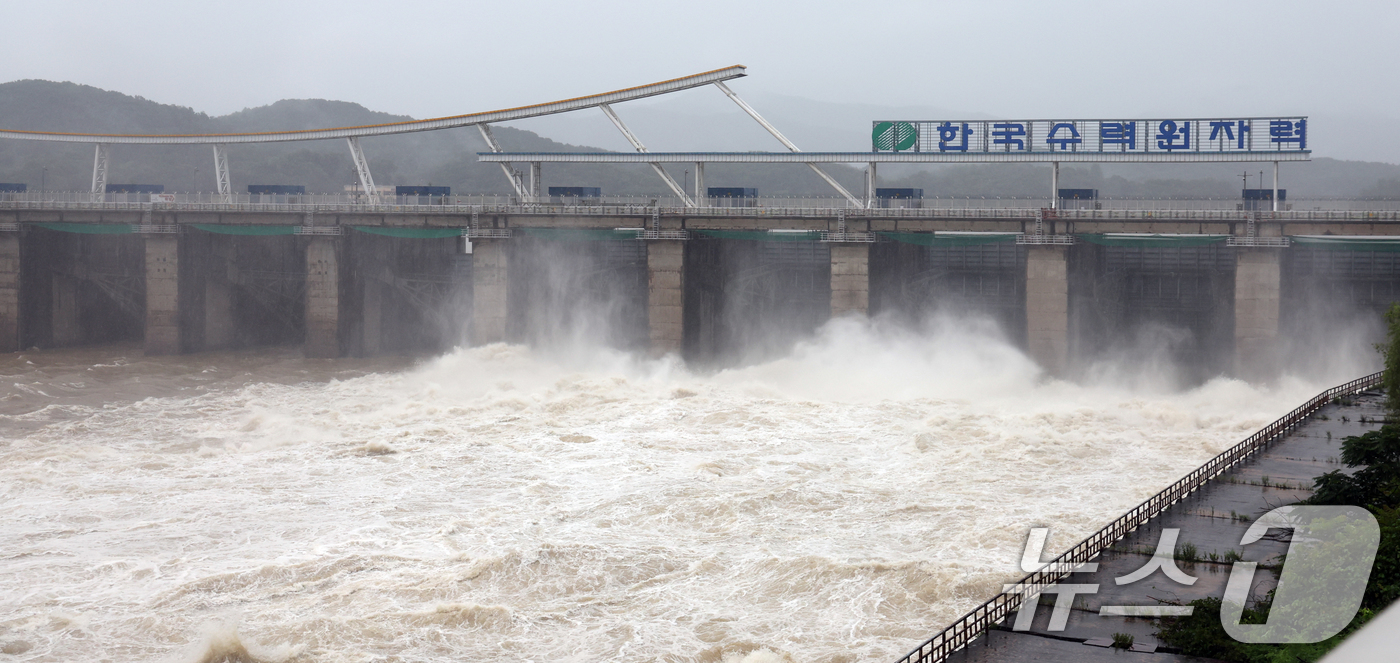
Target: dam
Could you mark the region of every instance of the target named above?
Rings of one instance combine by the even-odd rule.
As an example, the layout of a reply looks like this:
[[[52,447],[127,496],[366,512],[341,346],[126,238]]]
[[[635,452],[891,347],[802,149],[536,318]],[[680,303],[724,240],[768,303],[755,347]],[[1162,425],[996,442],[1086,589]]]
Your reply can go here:
[[[369,356],[536,338],[560,316],[590,315],[607,326],[614,347],[723,363],[749,339],[808,335],[828,319],[845,315],[920,316],[944,306],[995,318],[1004,333],[1052,373],[1114,349],[1144,325],[1166,325],[1185,333],[1164,343],[1175,359],[1205,370],[1247,371],[1274,363],[1284,339],[1312,330],[1321,306],[1334,318],[1373,316],[1394,297],[1400,211],[1305,211],[1010,209],[683,208],[540,205],[377,205],[9,201],[0,202],[0,336],[5,350],[139,339],[150,354],[174,354],[279,343],[302,344],[308,357]],[[587,273],[578,279],[559,276],[560,251]],[[544,318],[524,302],[550,301]]]
[[[1338,373],[1368,373],[1376,315],[1394,296],[1400,212],[1365,204],[1291,209],[1278,185],[1278,162],[1307,161],[1306,118],[876,122],[872,152],[802,152],[724,85],[743,67],[537,106],[377,126],[227,135],[111,135],[0,131],[0,138],[95,144],[91,192],[6,192],[0,203],[0,416],[13,433],[0,443],[7,510],[0,592],[15,608],[0,620],[0,652],[41,661],[109,656],[254,661],[402,658],[766,661],[937,660],[967,647],[991,620],[1027,527],[1052,521],[1070,539],[1138,526],[1216,472],[1250,454],[1338,396],[1374,386],[1374,375],[1269,424]],[[1273,162],[1275,185],[1227,205],[1089,203],[1059,187],[1059,162]],[[360,137],[474,127],[514,191],[505,197],[426,191],[394,197],[376,187]],[[713,84],[784,145],[785,153],[650,153],[611,107],[625,100]],[[1047,165],[1051,195],[1027,205],[922,205],[878,187],[883,163],[1035,162]],[[327,139],[348,143],[358,184],[344,194],[232,191],[228,144]],[[215,191],[195,194],[112,191],[108,153],[127,143],[213,145]],[[598,107],[637,150],[633,153],[506,153],[490,134],[491,123]],[[836,190],[823,205],[741,194],[725,201],[704,183],[705,163],[798,163]],[[650,166],[670,193],[641,201],[543,192],[546,164],[592,162]],[[865,164],[865,191],[849,191],[822,169],[828,163]],[[694,189],[662,165],[694,164]]]

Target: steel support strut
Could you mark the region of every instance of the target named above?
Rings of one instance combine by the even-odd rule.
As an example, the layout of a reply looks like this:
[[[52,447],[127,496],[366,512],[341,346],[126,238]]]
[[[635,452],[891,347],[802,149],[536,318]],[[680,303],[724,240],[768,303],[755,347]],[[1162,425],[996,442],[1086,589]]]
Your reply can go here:
[[[367,203],[375,205],[379,204],[379,199],[366,158],[356,137],[348,137],[347,139],[357,171],[360,184],[366,195]]]
[[[694,198],[697,206],[702,207],[708,206],[708,196],[706,188],[704,170],[705,162],[695,162],[695,187],[696,192]]]
[[[213,148],[217,189],[223,203],[228,205],[233,203],[227,155],[224,145],[214,144]]]
[[[789,140],[775,127],[763,118],[726,85],[721,80],[713,83],[743,110],[792,152],[801,152],[799,148]],[[808,163],[809,167],[852,204],[859,208],[868,206],[854,196],[816,164]]]
[[[634,147],[637,152],[644,153],[649,151],[626,126],[608,104],[601,104],[598,106]],[[658,175],[668,186],[677,197],[681,199],[686,207],[696,207],[695,203],[685,192],[682,186],[675,181],[658,162],[651,162],[651,166]]]
[[[866,172],[866,199],[865,208],[873,208],[876,206],[876,192],[878,181],[877,168],[877,164],[872,162],[868,164]]]
[[[91,193],[95,196],[100,196],[105,193],[107,181],[108,161],[108,145],[100,143],[96,145],[91,188]]]
[[[1272,202],[1272,211],[1276,212],[1279,211],[1279,162],[1275,161],[1273,164],[1273,179]]]
[[[518,199],[522,202],[536,202],[526,200],[527,195],[519,174],[509,163],[503,162],[499,164],[503,173],[505,174],[514,190]],[[477,124],[476,126],[488,148],[493,152],[500,153],[502,149],[495,139],[488,124]]]

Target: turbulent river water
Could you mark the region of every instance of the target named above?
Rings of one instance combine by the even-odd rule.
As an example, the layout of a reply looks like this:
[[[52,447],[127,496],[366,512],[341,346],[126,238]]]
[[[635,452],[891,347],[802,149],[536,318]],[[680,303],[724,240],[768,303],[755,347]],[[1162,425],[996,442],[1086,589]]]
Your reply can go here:
[[[303,361],[294,350],[145,358],[135,346],[37,352],[0,356],[0,660],[29,661],[821,661],[891,661],[1019,575],[1016,566],[1028,527],[1052,526],[1051,547],[1063,549],[1221,450],[1362,366],[1309,380],[1287,377],[1262,386],[1223,378],[1178,391],[1144,378],[1151,370],[1102,371],[1079,383],[1047,379],[1028,359],[977,325],[935,324],[915,334],[838,320],[779,360],[717,372],[693,372],[674,359],[647,359],[606,351],[545,352],[507,344],[459,350],[429,360]]]

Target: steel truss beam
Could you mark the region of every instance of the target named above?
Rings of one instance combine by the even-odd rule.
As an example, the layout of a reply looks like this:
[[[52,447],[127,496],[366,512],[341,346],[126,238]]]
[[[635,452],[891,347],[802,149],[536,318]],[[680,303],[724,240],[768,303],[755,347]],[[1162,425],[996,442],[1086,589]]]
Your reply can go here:
[[[746,67],[739,65],[650,84],[581,97],[514,108],[423,120],[416,120],[367,126],[327,128],[301,131],[231,134],[191,134],[161,135],[93,134],[0,130],[0,138],[84,143],[187,144],[221,144],[277,142],[347,138],[429,131],[483,124],[511,121],[590,108],[603,104],[623,102],[685,90],[745,76]]]
[[[519,174],[510,163],[502,162],[500,166],[515,192],[517,197],[522,203],[526,201],[527,195]],[[484,141],[492,152],[502,152],[501,147],[494,137],[489,124],[478,124],[477,127]]]
[[[599,107],[639,153],[648,153],[647,149],[626,126],[608,104],[600,104]],[[658,162],[650,162],[651,167],[673,192],[678,197],[683,201],[686,207],[696,207],[695,202],[685,193],[684,188],[677,183],[664,169]]]
[[[1272,211],[1276,212],[1279,211],[1279,164],[1276,160],[1273,164],[1273,187],[1271,199],[1272,205]]]
[[[96,144],[91,189],[91,193],[95,196],[99,196],[104,195],[107,183],[108,161],[108,145],[101,143]]]
[[[876,192],[878,184],[877,163],[868,163],[866,172],[865,193],[865,208],[873,208],[877,205]]]
[[[722,81],[717,81],[713,84],[717,87],[780,142],[792,152],[800,152],[801,150],[745,102]],[[854,196],[834,179],[814,163],[807,162],[807,165],[819,176],[856,207],[866,207],[867,205]]]
[[[56,270],[59,274],[77,280],[93,284],[125,313],[138,320],[144,318],[145,312],[143,301],[145,289],[144,277],[123,273],[112,273],[93,271],[81,264],[68,269]]]
[[[372,175],[362,149],[356,137],[348,137],[347,139],[357,171],[361,187],[365,192],[368,204],[379,204],[379,196],[373,180]]]
[[[695,162],[695,183],[696,189],[695,200],[697,205],[703,207],[708,205],[708,195],[706,187],[704,168],[704,162]]]
[[[452,320],[444,305],[450,296],[454,282],[448,278],[443,278],[435,274],[412,274],[400,275],[385,267],[375,275],[375,280],[391,287],[403,294],[408,304],[443,329],[451,328]]]
[[[226,256],[224,272],[229,285],[238,288],[241,293],[245,294],[261,309],[277,318],[288,328],[295,328],[302,320],[293,314],[295,302],[305,300],[305,283],[304,272],[287,272],[272,270],[244,270],[239,268],[236,261]]]
[[[226,204],[231,204],[233,200],[230,181],[230,177],[226,151],[225,146],[216,144],[212,146],[214,155],[216,180],[218,192],[222,200]]]

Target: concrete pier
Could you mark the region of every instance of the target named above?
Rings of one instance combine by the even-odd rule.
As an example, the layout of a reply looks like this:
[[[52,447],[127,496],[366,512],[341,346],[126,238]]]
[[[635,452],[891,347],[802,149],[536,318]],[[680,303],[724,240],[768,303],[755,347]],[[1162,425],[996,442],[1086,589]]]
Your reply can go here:
[[[19,232],[0,232],[0,352],[12,352],[22,349],[20,337],[20,294],[21,272]]]
[[[313,237],[306,248],[306,291],[305,326],[306,330],[305,353],[308,358],[333,358],[341,356],[340,329],[341,304],[340,299],[340,272],[336,237]]]
[[[154,235],[145,238],[145,302],[146,306],[144,344],[146,355],[170,355],[179,354],[181,350],[179,291],[179,235]]]
[[[473,244],[473,265],[472,344],[479,345],[504,341],[508,317],[509,253],[509,241],[491,240],[475,240]]]
[[[1278,333],[1280,294],[1280,266],[1281,250],[1273,248],[1240,248],[1237,253],[1235,281],[1235,319],[1236,373],[1245,377],[1256,375],[1273,365],[1275,344]]]
[[[868,311],[870,286],[869,269],[869,244],[832,244],[830,248],[830,278],[831,314],[833,318],[849,314],[865,315]]]
[[[1156,358],[1182,368],[1185,383],[1232,371],[1247,378],[1279,362],[1279,342],[1317,337],[1322,320],[1372,321],[1396,296],[1400,261],[1372,237],[1400,233],[1392,221],[1264,220],[1256,237],[1328,234],[1361,239],[1345,251],[1244,241],[1139,245],[1100,242],[1094,235],[1125,233],[1246,236],[1238,223],[1133,216],[1055,220],[1049,231],[1074,235],[1055,245],[1002,242],[975,245],[941,242],[922,234],[967,232],[1028,233],[1025,217],[842,211],[850,232],[894,232],[877,244],[821,242],[814,232],[833,231],[835,215],[803,208],[720,214],[603,208],[526,209],[481,215],[476,207],[428,206],[370,215],[343,210],[314,217],[282,209],[234,210],[26,209],[0,214],[0,350],[140,340],[155,354],[304,343],[309,357],[434,352],[466,340],[478,344],[506,341],[547,344],[566,334],[589,336],[619,349],[682,352],[689,362],[743,363],[779,355],[834,316],[875,313],[916,325],[936,313],[989,318],[1049,372],[1150,349]],[[613,231],[651,225],[688,239],[636,240]],[[483,230],[469,255],[454,232],[398,233],[390,229],[468,229]],[[308,237],[290,229],[310,226],[328,234]]]
[[[680,353],[684,338],[684,286],[685,258],[684,243],[680,241],[660,240],[647,243],[648,293],[647,306],[650,346],[652,354]]]
[[[1026,307],[1027,345],[1030,356],[1050,373],[1062,372],[1066,366],[1068,349],[1068,287],[1067,246],[1031,246],[1027,252],[1026,277]]]

